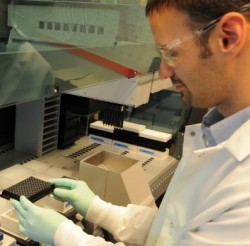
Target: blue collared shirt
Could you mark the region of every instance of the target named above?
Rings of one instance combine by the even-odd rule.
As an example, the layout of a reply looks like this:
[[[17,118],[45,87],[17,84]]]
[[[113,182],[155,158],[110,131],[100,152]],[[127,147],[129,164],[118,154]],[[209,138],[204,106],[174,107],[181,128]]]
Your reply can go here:
[[[226,118],[223,117],[215,107],[204,116],[202,124],[203,138],[207,147],[215,146],[216,145],[226,140],[242,125],[248,120],[250,119],[250,107],[248,107],[238,112],[237,113]]]

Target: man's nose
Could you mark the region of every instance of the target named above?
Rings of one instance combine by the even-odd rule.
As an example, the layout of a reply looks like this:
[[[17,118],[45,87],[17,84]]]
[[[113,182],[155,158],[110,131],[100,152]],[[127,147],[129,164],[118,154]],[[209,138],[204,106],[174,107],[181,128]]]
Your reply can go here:
[[[163,59],[160,64],[159,74],[160,78],[163,78],[161,79],[172,77],[174,74],[174,68],[166,63]]]

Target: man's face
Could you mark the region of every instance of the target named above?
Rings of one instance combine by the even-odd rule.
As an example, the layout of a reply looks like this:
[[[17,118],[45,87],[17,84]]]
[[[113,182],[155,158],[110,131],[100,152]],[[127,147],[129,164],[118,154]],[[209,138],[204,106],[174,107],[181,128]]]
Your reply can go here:
[[[188,26],[189,21],[188,16],[173,9],[167,9],[160,12],[154,12],[149,18],[151,29],[157,46],[163,51],[160,72],[161,77],[170,77],[177,92],[181,93],[183,102],[188,105],[196,107],[207,108],[219,105],[228,96],[227,94],[230,89],[227,82],[226,76],[223,72],[224,67],[219,57],[213,54],[213,44],[211,50],[212,54],[205,58],[202,55],[202,48],[199,46],[198,37],[195,37],[193,30]],[[211,36],[214,35],[212,31]],[[210,37],[209,42],[212,37]]]

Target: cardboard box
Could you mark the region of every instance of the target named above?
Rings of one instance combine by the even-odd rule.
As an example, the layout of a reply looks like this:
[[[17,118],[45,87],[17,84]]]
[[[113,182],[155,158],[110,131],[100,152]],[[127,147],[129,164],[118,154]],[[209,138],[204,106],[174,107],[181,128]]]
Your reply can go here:
[[[126,205],[130,203],[151,206],[155,202],[153,197],[143,169],[140,161],[108,151],[102,150],[80,161],[79,179],[84,180],[95,193],[102,199],[117,205]]]
[[[13,210],[15,209],[10,209],[10,210],[1,215],[1,228],[2,230],[7,232],[8,233],[24,240],[28,240],[28,237],[23,234],[19,231],[19,221],[17,217],[16,212]]]

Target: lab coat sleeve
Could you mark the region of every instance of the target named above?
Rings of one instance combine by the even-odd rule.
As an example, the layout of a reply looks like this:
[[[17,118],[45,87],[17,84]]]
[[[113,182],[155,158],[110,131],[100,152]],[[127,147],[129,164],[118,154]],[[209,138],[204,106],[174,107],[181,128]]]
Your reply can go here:
[[[145,207],[131,204],[126,207],[118,206],[102,201],[97,195],[93,201],[88,211],[86,218],[89,221],[105,229],[111,233],[119,243],[113,244],[109,242],[105,242],[102,238],[89,235],[85,233],[78,227],[69,221],[62,224],[58,229],[55,236],[55,245],[60,246],[66,246],[64,238],[70,238],[70,245],[77,245],[81,246],[86,245],[90,246],[105,245],[144,245],[147,236],[151,225],[157,210],[156,208]],[[69,239],[66,241],[69,243]],[[120,243],[122,242],[126,244]]]
[[[144,245],[147,236],[151,225],[157,211],[156,207],[153,208],[149,207],[130,204],[126,207],[112,205],[111,203],[103,202],[97,195],[93,203],[89,209],[86,219],[110,232],[117,240],[131,244],[140,245]]]
[[[68,221],[65,221],[61,224],[56,232],[54,240],[55,246],[67,246],[71,245],[78,246],[109,246],[113,245],[120,246],[125,246],[125,244],[124,243],[120,243],[114,244],[110,242],[106,242],[103,238],[90,235],[89,235],[82,230],[82,228],[74,224],[71,220],[66,220]]]

